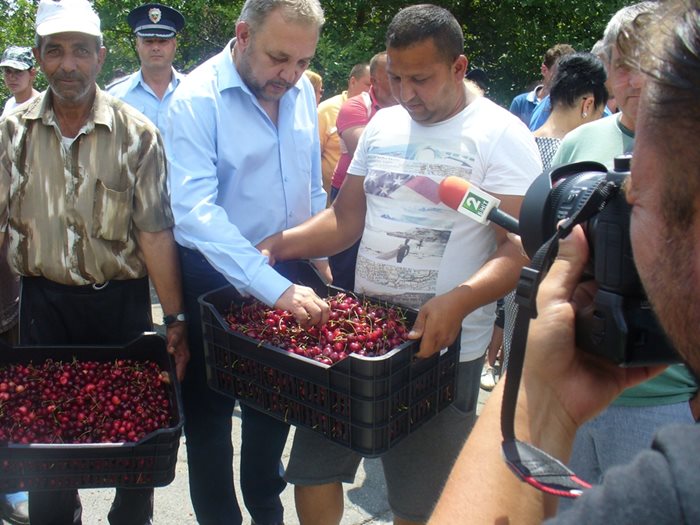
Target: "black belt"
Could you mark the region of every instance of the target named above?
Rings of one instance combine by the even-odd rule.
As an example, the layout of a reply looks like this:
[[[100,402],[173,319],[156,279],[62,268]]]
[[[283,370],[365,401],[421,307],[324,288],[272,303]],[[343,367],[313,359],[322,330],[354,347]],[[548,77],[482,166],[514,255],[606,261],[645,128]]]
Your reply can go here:
[[[131,279],[121,279],[109,280],[102,283],[96,283],[84,285],[68,285],[56,282],[41,276],[22,276],[22,282],[34,286],[48,288],[59,293],[74,294],[92,294],[107,289],[121,288],[131,286],[143,286],[143,282],[147,281],[147,277]]]

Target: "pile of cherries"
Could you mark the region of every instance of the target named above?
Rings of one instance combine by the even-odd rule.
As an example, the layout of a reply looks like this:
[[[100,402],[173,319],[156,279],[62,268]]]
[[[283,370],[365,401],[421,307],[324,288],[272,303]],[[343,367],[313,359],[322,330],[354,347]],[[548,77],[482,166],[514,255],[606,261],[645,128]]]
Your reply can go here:
[[[326,299],[330,307],[330,318],[324,326],[303,328],[298,324],[291,313],[285,310],[271,308],[256,300],[233,306],[224,316],[232,330],[242,333],[252,338],[286,350],[292,353],[330,365],[344,359],[351,353],[372,357],[380,356],[399,346],[407,340],[408,328],[404,311],[399,308],[379,305],[356,297],[348,293],[340,292]]]
[[[33,443],[104,443],[135,442],[157,429],[170,427],[171,420],[168,377],[155,362],[118,359],[110,362],[80,361],[66,362],[47,360],[40,364],[13,364],[0,369],[0,443],[28,444]]]

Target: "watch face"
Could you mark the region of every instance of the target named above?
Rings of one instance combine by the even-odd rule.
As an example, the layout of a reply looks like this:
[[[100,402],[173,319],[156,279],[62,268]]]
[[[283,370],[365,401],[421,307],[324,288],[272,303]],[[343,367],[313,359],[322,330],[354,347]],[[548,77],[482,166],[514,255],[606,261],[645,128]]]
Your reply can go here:
[[[167,326],[176,322],[185,322],[186,320],[186,316],[183,312],[175,315],[168,315],[164,316],[163,320],[163,324]]]

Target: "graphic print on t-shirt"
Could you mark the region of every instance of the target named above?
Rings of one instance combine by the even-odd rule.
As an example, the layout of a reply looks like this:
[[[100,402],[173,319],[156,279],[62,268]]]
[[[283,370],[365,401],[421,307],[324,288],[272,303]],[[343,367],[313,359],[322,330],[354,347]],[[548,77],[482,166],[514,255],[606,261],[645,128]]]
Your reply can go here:
[[[469,180],[473,159],[466,155],[458,155],[453,151],[443,152],[433,144],[412,144],[409,151],[374,151],[366,157],[368,170],[364,183],[368,209],[367,219],[357,260],[356,290],[395,303],[417,308],[435,295],[438,276],[445,250],[455,225],[455,214],[440,202],[438,191],[440,181],[451,174]]]

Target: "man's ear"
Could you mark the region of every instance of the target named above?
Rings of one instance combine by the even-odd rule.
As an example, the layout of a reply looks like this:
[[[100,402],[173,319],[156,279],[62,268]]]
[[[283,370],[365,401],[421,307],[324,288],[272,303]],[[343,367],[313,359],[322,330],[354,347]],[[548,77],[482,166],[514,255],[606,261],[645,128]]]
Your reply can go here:
[[[98,61],[97,67],[97,71],[98,75],[101,72],[105,62],[105,60],[107,53],[107,48],[104,46],[100,46],[98,49],[97,57]]]
[[[236,34],[236,43],[240,45],[241,48],[245,48],[249,45],[251,36],[250,25],[245,21],[241,21],[236,24],[235,32]]]
[[[468,58],[464,55],[459,55],[455,61],[453,65],[454,71],[455,76],[459,78],[461,83],[466,75],[468,66]]]

